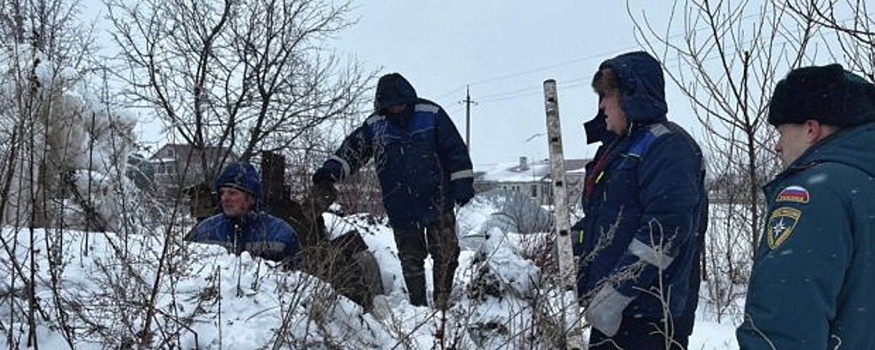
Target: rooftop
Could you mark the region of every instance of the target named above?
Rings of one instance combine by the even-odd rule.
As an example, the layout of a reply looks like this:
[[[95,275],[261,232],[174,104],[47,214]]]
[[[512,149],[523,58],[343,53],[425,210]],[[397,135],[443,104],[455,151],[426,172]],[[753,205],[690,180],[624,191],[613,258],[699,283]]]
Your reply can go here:
[[[552,170],[548,159],[529,161],[523,156],[518,162],[511,162],[492,164],[475,165],[475,171],[477,174],[477,180],[481,181],[502,182],[524,182],[539,181],[550,177]],[[590,160],[584,159],[565,159],[565,169],[566,173],[577,173],[581,174],[585,172],[585,164]]]

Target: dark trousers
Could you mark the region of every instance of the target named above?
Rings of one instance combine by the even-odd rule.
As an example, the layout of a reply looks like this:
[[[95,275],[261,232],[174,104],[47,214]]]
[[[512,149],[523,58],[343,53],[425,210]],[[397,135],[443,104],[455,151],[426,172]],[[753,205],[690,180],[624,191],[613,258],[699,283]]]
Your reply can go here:
[[[440,216],[435,223],[419,230],[403,230],[395,229],[394,235],[399,254],[403,274],[410,298],[411,304],[419,306],[427,306],[424,261],[427,255],[431,255],[433,262],[433,278],[434,290],[433,297],[434,305],[440,309],[445,309],[452,289],[454,274],[457,267],[460,250],[455,230],[455,218],[453,213],[448,213]]]
[[[699,292],[701,284],[701,264],[698,258],[693,263],[691,271],[691,275],[688,294],[684,309],[679,317],[676,317],[674,321],[675,331],[676,337],[679,336],[689,337],[693,331],[695,320],[695,314],[698,304]]]
[[[670,345],[667,347],[665,327],[662,320],[656,319],[624,317],[617,333],[612,337],[608,337],[604,334],[596,329],[592,327],[589,343],[589,350],[631,350],[635,349],[658,350],[683,350],[687,349],[689,335],[680,334],[669,332],[667,333],[672,336]]]

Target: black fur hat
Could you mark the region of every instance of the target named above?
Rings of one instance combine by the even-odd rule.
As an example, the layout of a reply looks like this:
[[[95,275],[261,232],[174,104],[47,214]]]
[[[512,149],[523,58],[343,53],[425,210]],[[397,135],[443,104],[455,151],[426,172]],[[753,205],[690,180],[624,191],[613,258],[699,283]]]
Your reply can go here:
[[[875,121],[875,86],[861,77],[843,69],[838,63],[825,66],[814,66],[795,69],[776,85],[769,107],[768,122],[775,126],[783,124],[801,124],[810,119],[816,120],[823,124],[841,127],[852,127]]]

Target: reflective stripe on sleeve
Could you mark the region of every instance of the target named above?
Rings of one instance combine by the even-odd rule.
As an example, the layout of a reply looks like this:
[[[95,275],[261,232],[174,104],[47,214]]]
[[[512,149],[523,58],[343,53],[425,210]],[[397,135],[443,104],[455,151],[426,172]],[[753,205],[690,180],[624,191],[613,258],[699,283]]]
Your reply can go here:
[[[431,104],[416,104],[414,110],[417,112],[423,112],[438,113],[439,109],[439,107]]]
[[[642,242],[637,239],[633,239],[628,248],[631,253],[644,261],[661,269],[665,269],[669,267],[672,262],[675,259],[655,249],[651,246]]]
[[[270,241],[257,241],[253,242],[250,242],[246,244],[245,250],[255,254],[260,253],[269,252],[276,253],[280,254],[284,252],[286,248],[286,244],[282,242]]]
[[[336,155],[334,155],[328,159],[337,161],[341,164],[343,172],[343,173],[342,177],[345,177],[349,175],[351,171],[349,163],[344,159]]]
[[[467,170],[462,170],[451,173],[450,178],[451,181],[459,179],[468,178],[472,178],[474,175],[473,170],[469,169],[465,169]]]

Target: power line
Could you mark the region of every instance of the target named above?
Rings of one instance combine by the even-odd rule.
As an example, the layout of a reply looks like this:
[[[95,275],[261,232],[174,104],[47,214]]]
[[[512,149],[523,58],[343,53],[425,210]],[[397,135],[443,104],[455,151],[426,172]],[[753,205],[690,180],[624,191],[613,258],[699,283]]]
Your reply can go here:
[[[505,93],[500,93],[485,96],[479,100],[482,103],[488,103],[508,100],[544,94],[540,87],[529,88],[517,90]],[[590,78],[583,77],[585,78],[578,78],[560,82],[556,81],[559,85],[558,87],[565,89],[576,87],[588,84]]]
[[[598,53],[553,64],[538,67],[526,70],[519,71],[498,76],[474,81],[466,84],[465,86],[461,86],[439,96],[438,99],[440,99],[451,95],[471,86],[483,85],[526,75],[534,73],[571,65],[590,60],[606,57],[614,53],[620,52],[624,52],[637,48],[635,47],[629,47],[621,49]]]
[[[529,74],[543,71],[555,68],[567,66],[581,62],[605,57],[613,53],[628,51],[630,48],[609,51],[608,52],[598,53],[579,58],[545,66],[535,68],[492,78],[485,79],[469,83],[469,85],[480,85],[517,77]]]
[[[457,93],[471,86],[482,85],[518,77],[547,70],[566,66],[594,59],[609,57],[620,52],[626,52],[641,48],[640,45],[605,51],[556,63],[497,76],[473,81],[465,84],[443,94],[439,95],[438,100]],[[761,10],[757,12],[750,14],[741,18],[740,22],[763,15]],[[683,31],[670,36],[666,39],[672,39],[684,36],[690,33]],[[708,26],[704,25],[692,31],[695,33],[712,29]],[[535,88],[540,94],[540,86]],[[513,92],[507,92],[502,94],[510,94]]]
[[[484,85],[492,83],[561,67],[567,66],[598,58],[609,57],[613,54],[620,52],[627,52],[639,48],[637,45],[616,50],[612,50],[593,54],[556,63],[488,78],[473,81],[465,85],[457,88],[440,96],[439,99],[444,98],[457,93],[472,86]],[[484,95],[479,98],[479,103],[489,103],[516,99],[542,94],[541,86],[534,86],[530,88],[524,88],[508,91],[495,93]],[[682,64],[676,60],[681,56],[675,52],[674,54],[666,57],[663,63],[665,69],[673,68],[678,70]],[[561,82],[561,87],[566,88],[576,87],[585,84],[590,78],[586,77],[582,77]],[[740,21],[745,21],[762,15],[761,11],[741,17]],[[687,32],[681,32],[668,37],[668,39],[676,38],[690,34]],[[694,30],[694,33],[712,29],[706,25],[704,25]],[[717,58],[711,57],[704,61],[711,61]],[[749,43],[754,39],[751,39],[741,44]],[[740,44],[736,44],[731,46],[737,48]],[[826,35],[822,33],[817,36]]]

